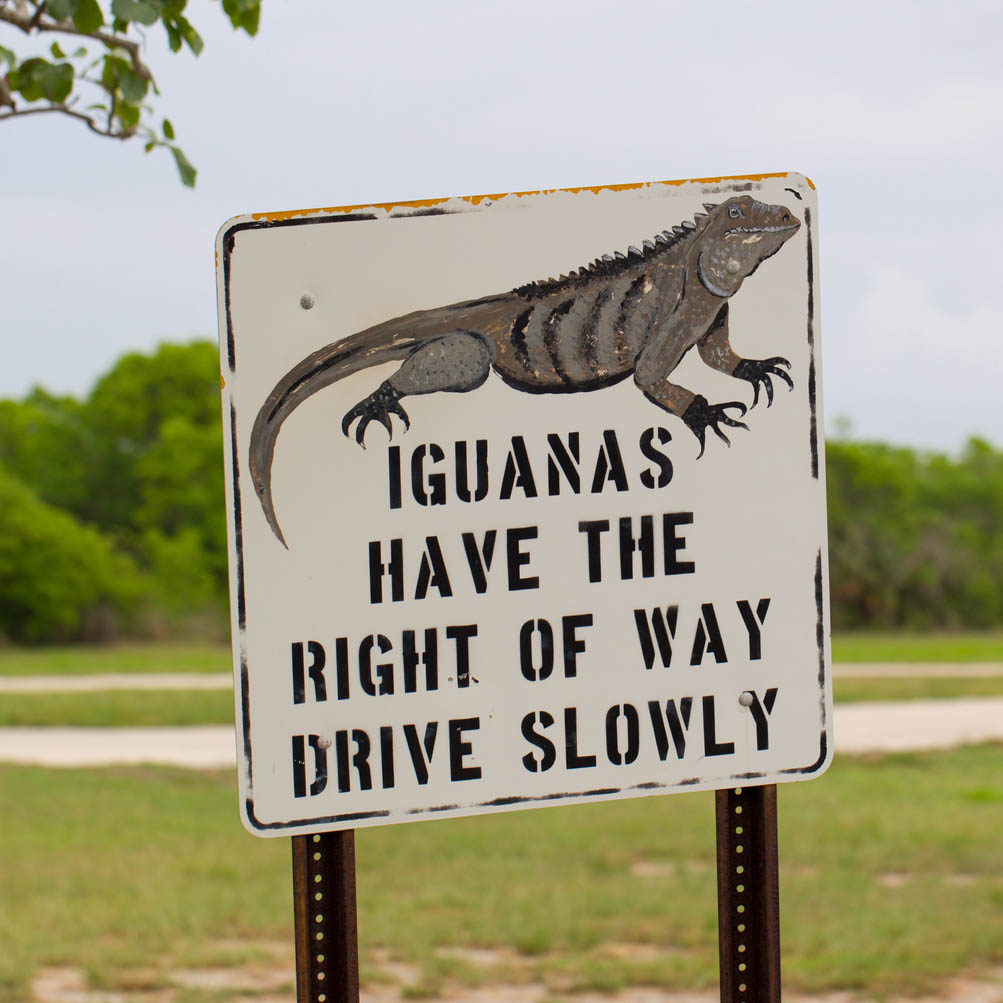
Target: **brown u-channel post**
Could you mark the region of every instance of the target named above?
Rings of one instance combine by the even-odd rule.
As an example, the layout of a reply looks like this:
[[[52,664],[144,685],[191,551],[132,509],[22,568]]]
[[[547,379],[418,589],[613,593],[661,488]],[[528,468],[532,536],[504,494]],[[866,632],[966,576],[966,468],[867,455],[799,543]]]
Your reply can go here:
[[[293,837],[292,846],[297,992],[297,1003],[359,1003],[359,989],[354,832],[349,830]]]
[[[722,1003],[781,1003],[776,785],[717,790],[716,795],[720,977]]]

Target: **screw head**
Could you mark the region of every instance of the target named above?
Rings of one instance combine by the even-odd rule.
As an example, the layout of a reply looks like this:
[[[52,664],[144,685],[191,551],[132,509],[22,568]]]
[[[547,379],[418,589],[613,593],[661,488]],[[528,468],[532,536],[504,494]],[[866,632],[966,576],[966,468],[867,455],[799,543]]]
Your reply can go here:
[[[314,296],[310,293],[304,293],[300,299],[300,306],[305,310],[311,310],[315,304]]]
[[[738,700],[741,706],[746,707],[750,707],[752,704],[754,699],[753,694],[749,691],[744,691],[739,696]]]

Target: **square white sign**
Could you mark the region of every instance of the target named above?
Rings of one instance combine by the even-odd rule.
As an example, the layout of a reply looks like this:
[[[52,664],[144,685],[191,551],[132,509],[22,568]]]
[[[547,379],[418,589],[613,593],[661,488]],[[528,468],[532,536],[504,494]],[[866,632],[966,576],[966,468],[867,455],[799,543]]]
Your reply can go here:
[[[485,196],[244,216],[222,227],[217,250],[240,786],[243,822],[255,835],[283,835],[554,804],[805,779],[824,771],[832,756],[824,464],[819,386],[816,197],[808,178],[784,174]]]

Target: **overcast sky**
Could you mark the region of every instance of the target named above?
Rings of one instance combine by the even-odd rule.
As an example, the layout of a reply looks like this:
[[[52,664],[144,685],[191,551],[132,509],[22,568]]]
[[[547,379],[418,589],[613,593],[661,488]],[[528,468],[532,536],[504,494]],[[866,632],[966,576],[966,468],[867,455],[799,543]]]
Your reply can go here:
[[[180,187],[170,157],[95,137],[79,124],[44,115],[0,125],[2,189],[0,396],[21,396],[34,384],[79,396],[124,351],[216,333],[214,237],[224,220],[243,212],[593,184],[797,170],[813,178],[820,198],[823,389],[828,430],[839,416],[850,418],[855,436],[954,450],[972,433],[1003,445],[1003,351],[999,236],[1003,228],[1003,12],[999,2],[916,3],[672,2],[444,2],[347,4],[318,0],[265,0],[259,37],[235,36],[215,2],[190,0],[188,12],[207,42],[201,58],[169,54],[155,29],[146,49],[162,92],[157,110],[173,120],[179,141],[200,171],[195,192]],[[12,45],[16,33],[0,25],[0,44]]]

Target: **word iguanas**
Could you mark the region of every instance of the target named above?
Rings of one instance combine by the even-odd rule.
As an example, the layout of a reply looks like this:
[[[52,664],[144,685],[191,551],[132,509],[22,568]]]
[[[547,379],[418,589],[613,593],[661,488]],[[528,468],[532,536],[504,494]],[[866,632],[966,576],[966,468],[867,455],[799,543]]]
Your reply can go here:
[[[250,475],[268,523],[278,539],[285,544],[272,503],[271,468],[276,439],[285,417],[316,392],[361,370],[399,359],[404,363],[372,393],[346,413],[341,427],[347,436],[357,418],[356,441],[363,445],[367,426],[376,419],[392,434],[391,414],[411,425],[400,402],[403,397],[438,392],[468,392],[482,385],[493,368],[508,385],[529,393],[586,392],[610,386],[630,376],[649,400],[682,420],[698,438],[702,457],[707,427],[731,445],[719,425],[749,428],[725,412],[732,407],[743,417],[748,409],[737,400],[716,405],[667,379],[694,344],[704,362],[718,371],[752,383],[756,405],[762,384],[770,406],[773,400],[772,374],[793,387],[787,359],[745,360],[731,349],[728,331],[728,300],[752,273],[798,231],[801,222],[784,206],[764,204],[744,195],[717,205],[705,204],[704,212],[624,253],[603,256],[590,265],[556,279],[530,283],[508,292],[394,318],[335,342],[311,354],[281,378],[260,409],[250,435]]]

